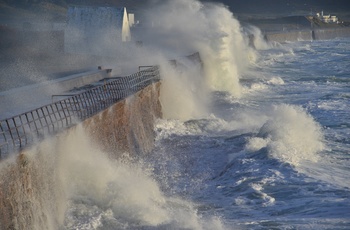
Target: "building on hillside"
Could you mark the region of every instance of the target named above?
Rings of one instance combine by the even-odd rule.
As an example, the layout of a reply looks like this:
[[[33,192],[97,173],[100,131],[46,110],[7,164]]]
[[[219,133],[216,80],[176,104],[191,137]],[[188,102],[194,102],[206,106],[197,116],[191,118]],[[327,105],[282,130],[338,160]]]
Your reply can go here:
[[[135,18],[133,13],[129,13],[128,16],[129,22],[129,26],[132,27],[135,23]]]
[[[130,27],[128,15],[125,7],[105,7],[83,6],[69,6],[67,13],[67,23],[65,31],[65,52],[72,53],[82,53],[106,56],[114,56],[113,53],[117,47],[123,46],[123,43],[130,41],[131,39]]]
[[[324,15],[323,11],[320,13],[318,13],[316,14],[318,19],[325,23],[338,23],[338,18],[335,16],[328,15]]]

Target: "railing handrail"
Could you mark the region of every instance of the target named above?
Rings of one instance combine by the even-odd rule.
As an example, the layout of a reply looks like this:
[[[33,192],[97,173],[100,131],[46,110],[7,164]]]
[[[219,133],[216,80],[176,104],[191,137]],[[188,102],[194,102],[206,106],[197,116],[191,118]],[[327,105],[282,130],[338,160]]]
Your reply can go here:
[[[63,95],[52,95],[55,96],[65,96],[65,98],[40,107],[32,110],[0,121],[0,160],[6,154],[18,151],[38,140],[42,139],[49,134],[54,134],[62,130],[77,124],[81,121],[94,115],[118,101],[125,98],[130,95],[133,94],[151,84],[160,80],[159,70],[159,66],[140,66],[139,72],[127,76],[116,78],[101,85],[92,88],[80,93]],[[141,70],[141,68],[149,67],[146,69]]]

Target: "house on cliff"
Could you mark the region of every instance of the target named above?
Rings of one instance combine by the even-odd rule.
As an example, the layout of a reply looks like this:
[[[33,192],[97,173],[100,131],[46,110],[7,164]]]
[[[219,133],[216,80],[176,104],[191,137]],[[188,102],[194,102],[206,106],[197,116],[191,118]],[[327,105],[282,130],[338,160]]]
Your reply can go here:
[[[65,48],[65,52],[72,53],[80,53],[97,55],[102,56],[114,56],[115,48],[122,46],[122,44],[131,40],[130,25],[128,15],[125,7],[107,7],[85,6],[69,6],[67,13],[67,23],[65,31],[65,40],[64,44]]]

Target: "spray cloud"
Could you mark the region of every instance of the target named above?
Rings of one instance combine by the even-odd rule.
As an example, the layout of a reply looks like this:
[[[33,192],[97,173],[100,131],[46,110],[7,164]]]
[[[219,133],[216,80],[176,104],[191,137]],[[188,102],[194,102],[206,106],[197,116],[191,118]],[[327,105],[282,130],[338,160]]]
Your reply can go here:
[[[97,53],[111,57],[106,65],[114,69],[122,69],[123,74],[135,72],[135,66],[161,64],[163,80],[162,84],[161,99],[165,117],[185,120],[206,116],[210,91],[226,91],[236,97],[241,97],[241,87],[239,81],[240,77],[251,61],[255,59],[255,53],[252,48],[248,46],[248,41],[239,22],[234,18],[232,13],[222,4],[202,3],[197,0],[170,0],[166,1],[156,1],[145,11],[141,25],[136,27],[132,31],[132,41],[142,41],[142,49],[133,43],[115,44],[115,36],[108,33],[110,27],[96,29],[89,38],[91,44],[100,44],[88,49],[94,49],[93,53]],[[199,52],[204,65],[204,72],[186,60],[182,60],[182,65],[189,67],[176,72],[167,62],[172,59],[177,59],[195,52]],[[80,40],[79,26],[85,28],[87,23],[98,20],[95,16],[94,20],[89,19],[88,22],[82,22],[78,20],[70,27],[73,40]],[[111,10],[101,7],[102,11]],[[96,24],[101,25],[101,21]]]
[[[248,66],[252,58],[254,58],[254,51],[248,46],[248,42],[245,38],[241,27],[238,21],[234,18],[232,13],[224,6],[220,4],[206,3],[202,3],[196,0],[177,0],[175,1],[163,1],[149,11],[145,17],[151,28],[140,36],[149,50],[161,52],[164,57],[171,58],[177,58],[195,52],[199,52],[204,65],[204,71],[195,73],[182,73],[182,79],[174,80],[174,76],[165,76],[172,73],[166,68],[162,74],[164,77],[163,86],[168,89],[162,91],[163,109],[166,111],[172,110],[166,106],[174,106],[171,100],[175,98],[166,94],[173,94],[170,88],[182,88],[186,98],[179,104],[189,105],[193,104],[192,111],[190,106],[183,106],[184,112],[179,112],[182,108],[178,107],[178,114],[183,114],[177,118],[186,119],[194,115],[194,118],[198,117],[198,111],[205,111],[206,103],[209,91],[226,91],[237,97],[241,97],[241,89],[239,81],[241,75]],[[167,87],[167,80],[171,80],[171,87]],[[181,100],[178,95],[176,101]],[[195,89],[192,87],[199,86]],[[187,110],[188,114],[184,115]]]

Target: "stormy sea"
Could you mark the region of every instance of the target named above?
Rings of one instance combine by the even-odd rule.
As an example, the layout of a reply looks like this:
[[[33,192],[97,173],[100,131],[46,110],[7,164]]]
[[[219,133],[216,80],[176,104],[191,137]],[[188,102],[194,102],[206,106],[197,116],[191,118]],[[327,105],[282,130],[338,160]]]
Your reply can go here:
[[[157,120],[154,129],[156,136],[153,152],[145,155],[129,155],[125,152],[119,160],[111,160],[89,140],[80,125],[64,139],[63,143],[54,143],[47,147],[52,155],[65,154],[64,158],[56,165],[60,186],[53,189],[62,190],[62,216],[53,218],[61,220],[61,226],[48,226],[47,229],[250,229],[350,229],[350,40],[342,38],[322,41],[266,42],[258,29],[252,26],[243,26],[226,7],[216,4],[203,4],[197,1],[179,0],[160,5],[149,17],[159,20],[149,34],[144,33],[143,56],[137,59],[160,64],[162,78],[160,96],[163,118]],[[182,57],[193,52],[199,52],[203,63],[199,66],[184,58],[180,58],[181,68],[175,68],[166,62],[171,59]],[[247,38],[250,33],[255,35],[254,47],[250,46]]]
[[[96,178],[89,182],[98,184],[79,185],[80,192],[72,198],[70,207],[65,220],[67,229],[350,229],[350,175],[349,160],[350,140],[349,73],[350,47],[349,40],[336,39],[331,41],[295,42],[281,45],[276,43],[269,48],[257,52],[258,58],[241,78],[241,96],[237,98],[226,92],[216,91],[210,93],[210,112],[208,116],[194,119],[160,119],[155,128],[157,133],[156,146],[153,152],[130,163],[106,164],[109,162],[95,162],[101,165],[96,168],[90,166]]]
[[[211,113],[209,117],[181,122],[177,120],[160,120],[157,126],[158,138],[154,155],[148,162],[154,170],[153,175],[167,197],[180,197],[191,203],[192,218],[186,215],[190,225],[181,225],[181,228],[226,229],[346,229],[350,228],[349,157],[350,144],[349,139],[350,126],[349,121],[350,48],[349,40],[338,40],[329,41],[295,42],[276,46],[258,52],[259,57],[257,61],[241,79],[242,89],[242,96],[238,99],[225,92],[212,92],[211,97]],[[174,222],[182,218],[175,214]],[[179,205],[171,204],[170,210]]]
[[[196,26],[176,27],[176,31],[191,30],[189,39],[201,54],[204,66],[200,73],[184,68],[180,71],[163,68],[161,98],[164,118],[157,121],[155,129],[156,135],[155,149],[147,156],[133,156],[130,160],[114,162],[100,162],[97,168],[91,167],[82,171],[94,170],[94,179],[90,179],[88,185],[79,182],[66,212],[65,225],[66,229],[350,229],[350,154],[350,105],[350,39],[337,39],[325,41],[300,41],[281,43],[264,41],[258,29],[253,27],[244,29],[226,8],[219,6],[204,7],[196,2],[189,6],[182,1],[181,12],[174,11],[166,12],[168,20],[172,16],[182,19],[181,13],[188,13],[189,17],[199,17],[203,24],[215,25],[220,30],[212,33]],[[249,46],[243,36],[247,33],[255,33],[255,49]],[[211,21],[219,14],[224,16],[218,21]],[[203,33],[199,39],[191,33]],[[185,35],[180,35],[177,39],[184,39]]]

